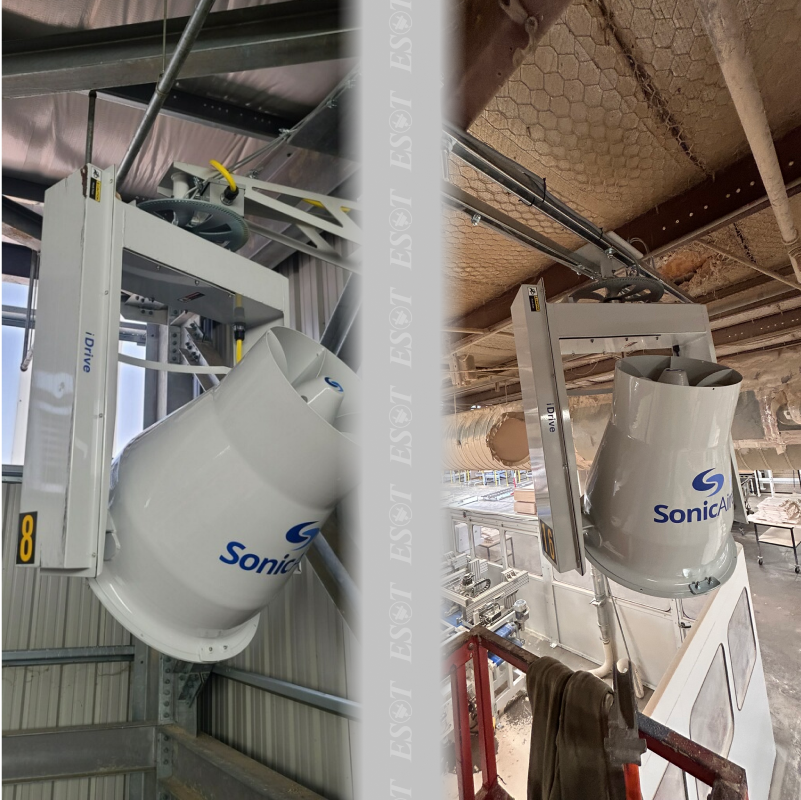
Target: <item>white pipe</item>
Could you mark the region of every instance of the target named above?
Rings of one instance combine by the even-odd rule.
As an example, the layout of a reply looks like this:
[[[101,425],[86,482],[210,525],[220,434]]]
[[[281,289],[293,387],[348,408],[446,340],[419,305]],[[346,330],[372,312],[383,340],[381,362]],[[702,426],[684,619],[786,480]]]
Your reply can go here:
[[[801,242],[791,209],[756,77],[746,47],[745,40],[733,0],[697,0],[697,8],[712,45],[759,171],[797,280],[801,283]]]
[[[615,662],[615,657],[614,648],[611,642],[603,642],[604,652],[604,661],[601,666],[591,670],[588,670],[589,673],[599,678],[607,677],[612,672],[612,667]]]
[[[602,679],[611,673],[616,658],[610,611],[611,600],[610,602],[608,584],[604,575],[591,566],[591,575],[593,583],[594,597],[594,602],[596,606],[600,634],[604,649],[604,661],[601,666],[587,671]]]

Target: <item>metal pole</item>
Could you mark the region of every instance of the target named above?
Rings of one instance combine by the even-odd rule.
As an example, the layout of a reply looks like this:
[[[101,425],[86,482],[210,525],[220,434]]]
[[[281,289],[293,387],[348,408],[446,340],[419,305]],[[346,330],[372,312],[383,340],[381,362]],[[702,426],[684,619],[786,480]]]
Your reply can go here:
[[[337,556],[333,549],[322,533],[318,533],[311,542],[315,551],[320,557],[329,575],[335,583],[339,591],[351,609],[358,611],[361,607],[361,599],[359,590],[352,578]]]
[[[361,302],[361,278],[355,274],[351,274],[344,288],[330,319],[323,332],[321,339],[321,344],[341,359],[352,369],[357,369],[360,361],[360,355],[358,345],[355,341],[354,333],[357,327],[357,319],[359,315]]]
[[[352,720],[359,720],[361,716],[361,705],[346,698],[333,695],[267,676],[246,671],[223,664],[216,664],[212,673],[294,701]]]
[[[94,89],[89,92],[89,100],[87,124],[85,162],[87,164],[91,163],[93,148],[94,127],[95,121],[95,114],[97,93]]]
[[[195,41],[212,7],[214,0],[199,0],[184,30],[167,67],[157,83],[156,88],[139,126],[117,171],[117,191],[123,185],[132,166],[172,88],[185,61],[191,51]]]
[[[34,300],[34,293],[39,271],[40,255],[38,252],[31,250],[31,259],[27,300],[25,318],[22,360],[20,366],[21,371],[27,371],[31,363],[32,353],[31,335],[33,324],[32,320]]]
[[[5,650],[2,655],[2,667],[15,667],[66,664],[101,663],[132,661],[134,657],[134,647],[130,645],[118,645],[116,646],[104,646],[42,649],[30,650]]]

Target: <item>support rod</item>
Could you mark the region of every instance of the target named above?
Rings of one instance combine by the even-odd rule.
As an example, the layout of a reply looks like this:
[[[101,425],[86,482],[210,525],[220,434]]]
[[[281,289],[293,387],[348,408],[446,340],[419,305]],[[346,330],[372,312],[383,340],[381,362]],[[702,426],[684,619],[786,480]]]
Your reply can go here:
[[[761,95],[734,2],[730,0],[697,0],[697,8],[718,60],[722,72],[759,171],[797,280],[801,281],[801,241],[793,216]]]
[[[361,706],[354,701],[281,680],[221,664],[216,664],[213,671],[215,674],[276,695],[352,720],[359,720],[361,716]]]
[[[121,662],[134,660],[134,645],[122,645],[120,646],[107,646],[41,649],[31,650],[4,650],[2,656],[2,667],[16,667],[67,664]]]
[[[93,144],[97,91],[91,90],[88,95],[89,99],[87,123],[86,145],[85,152],[85,164],[91,163],[93,150]]]
[[[354,370],[358,369],[359,361],[358,344],[355,340],[354,334],[357,324],[361,303],[361,278],[355,274],[351,274],[340,296],[336,306],[323,332],[320,343]]]
[[[153,95],[137,130],[122,160],[116,176],[117,190],[122,186],[138,154],[145,142],[161,109],[164,105],[186,59],[213,5],[214,0],[199,0],[180,38],[175,51],[157,84]]]

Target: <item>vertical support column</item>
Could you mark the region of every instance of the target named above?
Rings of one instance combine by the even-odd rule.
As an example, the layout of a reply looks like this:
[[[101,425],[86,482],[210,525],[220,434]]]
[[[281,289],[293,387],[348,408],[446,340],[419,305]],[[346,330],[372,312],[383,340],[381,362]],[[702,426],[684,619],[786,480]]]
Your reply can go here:
[[[541,281],[537,286],[522,285],[511,306],[527,435],[540,530],[540,542],[543,555],[560,573],[576,569],[582,576],[585,572],[584,549],[578,473],[558,333],[549,323],[549,314],[543,285]]]
[[[155,423],[160,418],[159,411],[159,394],[161,373],[154,370],[145,370],[144,387],[143,429],[146,429]],[[161,356],[160,350],[161,332],[162,326],[148,322],[146,332],[145,359],[153,361],[159,361]]]
[[[195,381],[194,376],[185,374],[166,373],[166,414],[170,414],[193,400],[195,396]],[[174,320],[179,316],[180,312],[175,309],[169,309],[168,316],[169,320],[165,359],[168,363],[177,364],[182,364],[181,348],[185,347],[187,334],[182,326],[173,324]]]
[[[459,800],[474,800],[473,770],[469,720],[466,672],[465,664],[454,668],[451,674],[451,688],[454,729],[454,741]]]
[[[157,718],[159,671],[159,659],[158,654],[141,641],[134,637],[134,659],[132,663],[130,690],[131,704],[130,719],[135,722],[153,720]],[[156,796],[156,772],[131,773],[128,778],[128,800],[148,800]]]
[[[553,648],[557,647],[559,643],[559,638],[558,619],[556,614],[554,588],[553,581],[553,570],[549,562],[543,560],[541,563],[543,580],[545,589],[544,593],[544,598],[546,606],[546,614],[548,622],[548,634],[550,646]]]
[[[497,784],[497,767],[496,762],[492,708],[491,686],[490,682],[487,650],[477,642],[471,642],[473,663],[474,681],[478,721],[479,748],[484,789],[488,792]]]

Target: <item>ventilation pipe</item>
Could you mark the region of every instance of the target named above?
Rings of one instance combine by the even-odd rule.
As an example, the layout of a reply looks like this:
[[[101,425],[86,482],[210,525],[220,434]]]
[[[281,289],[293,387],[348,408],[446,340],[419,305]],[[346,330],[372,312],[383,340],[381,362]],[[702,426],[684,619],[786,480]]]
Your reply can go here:
[[[529,465],[529,451],[522,405],[518,403],[493,406],[450,415],[445,418],[443,427],[445,450],[443,461],[446,469],[461,470],[499,470],[514,469]]]
[[[711,42],[759,171],[797,280],[801,283],[801,241],[793,216],[756,77],[746,47],[745,40],[733,0],[697,0],[697,7],[708,36]]]

